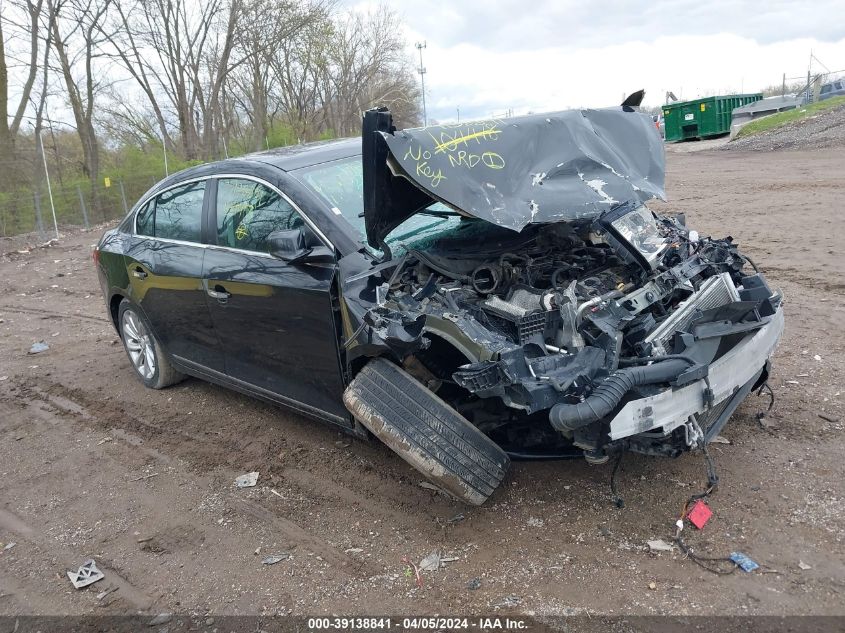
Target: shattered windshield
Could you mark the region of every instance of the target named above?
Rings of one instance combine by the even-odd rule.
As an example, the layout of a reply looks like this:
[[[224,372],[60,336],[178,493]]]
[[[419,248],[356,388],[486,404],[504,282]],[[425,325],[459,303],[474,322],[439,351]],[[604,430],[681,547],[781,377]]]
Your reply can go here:
[[[365,225],[363,214],[363,170],[360,156],[356,156],[311,166],[297,171],[296,176],[326,201],[334,213],[343,217],[356,231],[362,242],[366,244]],[[469,220],[459,216],[443,204],[438,202],[429,206],[425,211],[411,217],[397,227],[387,236],[386,241],[395,254],[401,254],[411,243],[419,248],[421,242],[459,228]]]

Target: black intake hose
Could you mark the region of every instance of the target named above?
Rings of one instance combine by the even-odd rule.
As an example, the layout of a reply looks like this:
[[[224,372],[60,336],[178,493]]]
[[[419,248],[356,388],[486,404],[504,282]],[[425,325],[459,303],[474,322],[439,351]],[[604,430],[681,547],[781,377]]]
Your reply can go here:
[[[622,400],[626,393],[636,386],[666,382],[673,380],[690,367],[689,361],[681,358],[657,362],[647,366],[629,367],[617,370],[596,388],[583,402],[575,404],[560,403],[553,406],[549,414],[551,424],[557,430],[562,432],[575,430],[608,416]]]

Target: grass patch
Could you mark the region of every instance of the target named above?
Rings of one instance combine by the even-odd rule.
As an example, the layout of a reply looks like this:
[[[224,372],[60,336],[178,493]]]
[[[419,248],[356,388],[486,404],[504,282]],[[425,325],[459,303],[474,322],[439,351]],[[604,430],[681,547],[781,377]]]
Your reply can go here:
[[[740,138],[750,136],[778,128],[790,123],[814,116],[819,113],[845,104],[845,96],[841,97],[836,97],[790,110],[767,116],[751,122],[741,128],[737,134],[736,138]]]

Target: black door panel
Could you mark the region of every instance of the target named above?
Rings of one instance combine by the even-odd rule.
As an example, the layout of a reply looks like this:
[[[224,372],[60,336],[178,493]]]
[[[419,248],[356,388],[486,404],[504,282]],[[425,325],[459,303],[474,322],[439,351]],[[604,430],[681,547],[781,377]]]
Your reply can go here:
[[[131,298],[142,308],[154,331],[168,353],[218,371],[224,371],[224,356],[219,344],[205,299],[205,293],[202,283],[203,258],[206,250],[202,242],[201,228],[204,209],[207,203],[207,180],[197,180],[177,185],[166,190],[147,201],[136,213],[135,225],[138,235],[132,238],[125,255]]]
[[[265,254],[210,247],[206,250],[203,271],[206,301],[225,355],[226,374],[234,378],[246,382],[288,399],[348,420],[349,416],[341,402],[342,386],[330,290],[335,272],[334,266],[291,265]]]
[[[157,336],[169,354],[185,358],[218,371],[224,371],[223,352],[220,347],[206,302],[202,280],[203,258],[206,249],[202,246],[169,242],[152,238],[135,237],[125,253],[125,260],[130,283],[130,298],[141,307]]]

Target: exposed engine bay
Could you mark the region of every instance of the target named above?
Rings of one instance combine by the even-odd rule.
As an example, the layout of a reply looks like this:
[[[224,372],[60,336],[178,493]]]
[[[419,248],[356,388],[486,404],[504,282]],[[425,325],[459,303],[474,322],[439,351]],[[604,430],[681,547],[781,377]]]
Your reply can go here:
[[[375,330],[403,361],[403,366],[487,434],[517,454],[547,455],[575,445],[596,461],[605,459],[610,442],[605,420],[623,401],[655,393],[660,383],[680,385],[707,376],[707,366],[773,315],[781,298],[769,290],[762,275],[755,273],[730,239],[700,238],[686,227],[682,218],[656,216],[643,205],[617,208],[594,221],[529,226],[519,234],[498,230],[485,222],[468,218],[423,249],[412,247],[381,271],[382,279],[376,288],[377,306],[368,314]],[[665,441],[627,442],[627,447],[649,453],[676,454],[688,447],[689,428],[684,427]],[[719,326],[718,336],[695,336],[704,325]]]
[[[664,198],[664,149],[648,117],[634,110],[628,100],[618,108],[574,111],[397,131],[385,108],[364,113],[362,153],[366,238],[374,263],[352,257],[341,262],[344,360],[351,380],[343,401],[356,420],[428,477],[469,503],[482,503],[503,478],[510,458],[541,459],[578,455],[598,464],[626,450],[667,457],[707,447],[751,390],[766,386],[770,359],[783,331],[782,299],[731,239],[703,237],[686,226],[685,217],[656,215],[644,203],[653,198]]]

